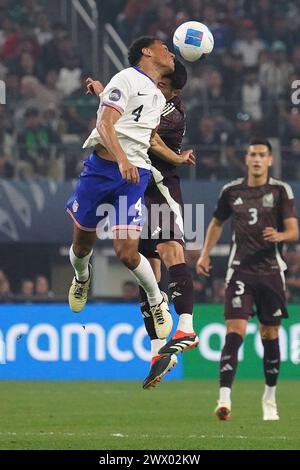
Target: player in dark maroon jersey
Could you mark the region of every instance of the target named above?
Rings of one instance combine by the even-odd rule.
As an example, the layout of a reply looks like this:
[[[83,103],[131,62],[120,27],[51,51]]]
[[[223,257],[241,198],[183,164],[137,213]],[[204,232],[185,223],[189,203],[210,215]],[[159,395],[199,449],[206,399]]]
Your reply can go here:
[[[185,262],[184,251],[183,205],[179,179],[176,169],[176,165],[184,163],[194,163],[195,161],[192,150],[180,151],[185,128],[185,116],[181,96],[181,91],[187,81],[187,74],[184,66],[176,59],[174,72],[162,78],[158,84],[167,101],[166,105],[163,111],[157,133],[165,145],[165,152],[163,156],[161,146],[156,150],[155,142],[151,143],[149,154],[152,164],[152,179],[148,185],[145,195],[145,202],[148,212],[148,235],[145,240],[142,235],[140,250],[149,260],[157,279],[160,280],[161,260],[169,271],[169,287],[175,310],[179,317],[177,329],[174,335],[169,341],[158,339],[154,327],[147,298],[143,290],[141,288],[141,310],[144,320],[145,326],[151,341],[151,351],[152,357],[150,371],[143,383],[143,388],[148,388],[155,385],[177,362],[176,354],[197,346],[198,339],[193,329],[193,282],[191,274]],[[163,212],[158,219],[155,224],[151,217],[154,204],[167,206],[170,210],[167,215]]]
[[[247,177],[236,180],[224,186],[221,192],[215,212],[207,230],[204,246],[200,257],[197,262],[197,272],[208,277],[211,267],[209,254],[220,238],[225,221],[231,216],[233,235],[226,279],[225,308],[225,316],[227,331],[220,362],[220,391],[216,414],[220,420],[229,419],[231,411],[231,389],[238,362],[238,351],[243,341],[249,317],[253,315],[253,306],[256,306],[260,333],[264,350],[263,365],[264,363],[265,389],[262,401],[264,420],[279,420],[277,409],[275,394],[280,364],[280,353],[278,336],[281,319],[288,316],[286,306],[284,272],[286,265],[281,256],[281,246],[283,242],[294,242],[300,237],[293,193],[289,184],[269,176],[269,168],[272,164],[272,149],[270,143],[263,139],[254,139],[250,144],[246,155]]]

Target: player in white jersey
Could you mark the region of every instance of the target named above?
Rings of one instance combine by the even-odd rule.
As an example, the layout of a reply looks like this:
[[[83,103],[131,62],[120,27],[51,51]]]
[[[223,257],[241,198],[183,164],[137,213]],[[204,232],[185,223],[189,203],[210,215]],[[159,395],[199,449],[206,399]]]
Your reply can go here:
[[[66,210],[74,221],[73,243],[70,249],[70,259],[76,273],[69,292],[69,307],[75,312],[81,311],[87,300],[87,293],[90,285],[91,267],[89,262],[96,239],[96,228],[107,213],[101,213],[101,204],[110,204],[114,210],[109,216],[114,235],[113,243],[116,254],[147,293],[153,316],[157,333],[160,338],[166,338],[172,329],[172,320],[168,307],[167,296],[160,291],[150,265],[146,258],[138,252],[139,236],[144,220],[144,193],[148,183],[151,165],[147,153],[151,139],[159,123],[162,110],[166,102],[156,83],[161,76],[174,70],[174,56],[162,41],[153,37],[142,37],[134,42],[130,48],[128,56],[131,67],[122,71],[115,75],[101,93],[96,126],[84,144],[84,148],[93,147],[93,152],[86,160],[75,191],[68,201]]]

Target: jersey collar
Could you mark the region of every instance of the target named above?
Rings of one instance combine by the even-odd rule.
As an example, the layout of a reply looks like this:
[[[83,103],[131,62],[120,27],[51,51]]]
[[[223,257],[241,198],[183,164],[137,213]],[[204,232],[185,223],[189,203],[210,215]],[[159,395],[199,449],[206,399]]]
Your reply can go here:
[[[140,68],[136,66],[132,66],[132,68],[136,70],[138,72],[144,75],[150,79],[155,85],[157,85],[155,81],[147,74],[141,69]]]

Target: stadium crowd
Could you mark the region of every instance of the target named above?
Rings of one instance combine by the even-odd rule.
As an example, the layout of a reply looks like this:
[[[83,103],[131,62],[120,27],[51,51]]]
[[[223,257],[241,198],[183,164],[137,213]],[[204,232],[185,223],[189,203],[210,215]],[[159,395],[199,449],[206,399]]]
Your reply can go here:
[[[189,70],[189,78],[185,93],[185,104],[187,112],[187,129],[185,145],[194,145],[198,158],[195,176],[200,179],[225,179],[240,175],[243,171],[242,155],[244,147],[253,133],[264,133],[270,137],[279,137],[282,148],[282,178],[297,179],[300,175],[300,112],[296,102],[292,104],[292,82],[300,76],[300,0],[259,0],[255,2],[247,0],[217,0],[208,2],[203,0],[150,0],[144,3],[137,0],[113,0],[109,2],[98,2],[101,22],[111,21],[127,45],[138,35],[156,35],[171,45],[172,33],[179,24],[190,19],[201,20],[209,26],[215,37],[214,53],[195,64],[186,64]],[[80,144],[94,125],[97,98],[84,95],[84,79],[89,73],[80,55],[80,47],[73,44],[66,25],[51,22],[47,13],[47,2],[28,0],[0,0],[0,78],[6,82],[7,104],[0,107],[0,176],[7,178],[51,177],[58,180],[77,177],[81,159]]]

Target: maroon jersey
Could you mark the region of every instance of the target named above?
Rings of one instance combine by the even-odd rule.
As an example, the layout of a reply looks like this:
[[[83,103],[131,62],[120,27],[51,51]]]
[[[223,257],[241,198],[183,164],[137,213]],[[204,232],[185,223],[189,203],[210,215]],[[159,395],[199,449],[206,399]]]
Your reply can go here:
[[[259,187],[249,187],[245,179],[241,178],[224,186],[220,195],[217,207],[213,216],[222,222],[232,216],[232,222],[233,236],[228,268],[235,270],[263,273],[285,271],[286,265],[280,254],[280,248],[277,243],[271,243],[263,240],[263,230],[267,227],[273,227],[279,231],[283,231],[283,222],[285,218],[297,217],[293,192],[289,184],[270,177],[267,184]]]
[[[185,115],[181,97],[175,97],[166,103],[162,113],[159,127],[157,132],[167,146],[176,153],[180,153],[182,141],[185,130]],[[149,149],[148,153],[153,166],[162,173],[163,176],[167,176],[176,172],[176,166],[163,160],[155,155]]]

